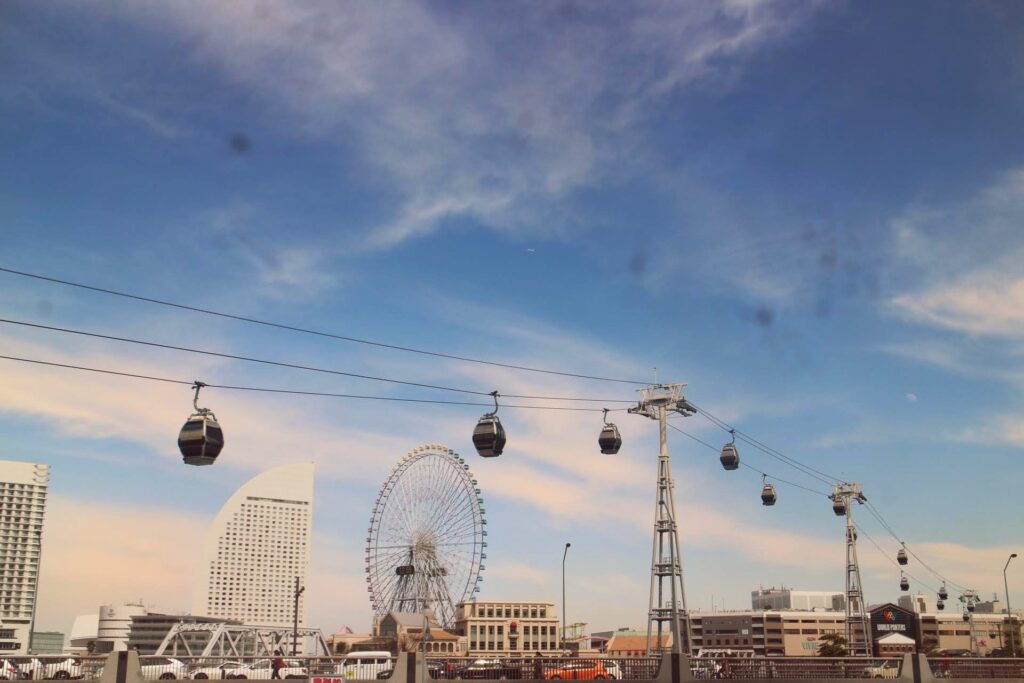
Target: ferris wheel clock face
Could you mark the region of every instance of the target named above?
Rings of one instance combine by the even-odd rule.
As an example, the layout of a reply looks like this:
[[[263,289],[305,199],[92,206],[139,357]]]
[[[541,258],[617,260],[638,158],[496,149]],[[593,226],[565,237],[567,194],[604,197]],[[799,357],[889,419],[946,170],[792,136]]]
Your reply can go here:
[[[456,604],[470,598],[478,590],[485,557],[486,537],[483,501],[477,483],[464,459],[452,450],[442,445],[428,444],[414,449],[396,464],[378,493],[371,516],[366,549],[366,578],[371,605],[376,615],[383,616],[390,612],[419,612],[428,607],[443,626],[454,627]]]

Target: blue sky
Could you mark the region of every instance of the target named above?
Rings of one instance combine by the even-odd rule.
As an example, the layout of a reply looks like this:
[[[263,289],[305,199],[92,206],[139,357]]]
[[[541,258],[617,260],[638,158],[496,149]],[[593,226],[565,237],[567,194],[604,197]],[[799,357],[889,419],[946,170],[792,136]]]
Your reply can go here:
[[[587,374],[684,382],[690,399],[781,451],[838,477],[863,482],[869,497],[910,546],[940,572],[987,595],[1000,588],[1002,562],[1020,544],[1024,366],[1024,234],[1024,64],[1021,8],[1014,3],[798,3],[753,0],[721,3],[347,4],[9,3],[3,8],[0,104],[0,265],[357,337]],[[235,486],[275,463],[315,460],[318,470],[311,622],[326,629],[369,626],[361,548],[371,504],[391,464],[420,443],[443,442],[470,458],[488,502],[490,549],[481,597],[559,599],[561,547],[570,540],[569,616],[599,629],[644,624],[656,448],[654,424],[620,415],[626,444],[618,456],[600,456],[595,446],[600,414],[502,411],[510,439],[506,455],[490,462],[475,457],[469,437],[480,410],[215,393],[205,396],[225,425],[230,445],[213,468],[182,467],[173,439],[191,404],[188,389],[4,362],[0,387],[0,456],[54,464],[39,625],[59,630],[100,603],[142,597],[162,609],[190,604],[192,561],[206,526]],[[673,432],[671,438],[691,606],[744,607],[758,584],[840,590],[843,576],[842,532],[825,499],[781,484],[776,508],[761,508],[757,474],[722,471],[713,452]],[[2,274],[3,317],[379,375],[509,393],[633,398],[629,386],[521,373],[328,341],[148,306]],[[211,382],[412,397],[439,397],[430,392],[57,335],[0,325],[2,353]],[[898,572],[869,543],[862,543],[867,597],[872,602],[896,599]],[[825,486],[746,446],[744,462],[823,492]],[[684,428],[717,446],[726,435],[697,416]],[[892,556],[896,542],[863,514],[864,529]],[[911,573],[933,588],[937,578],[911,564]],[[1011,571],[1011,591],[1024,589],[1020,571]]]

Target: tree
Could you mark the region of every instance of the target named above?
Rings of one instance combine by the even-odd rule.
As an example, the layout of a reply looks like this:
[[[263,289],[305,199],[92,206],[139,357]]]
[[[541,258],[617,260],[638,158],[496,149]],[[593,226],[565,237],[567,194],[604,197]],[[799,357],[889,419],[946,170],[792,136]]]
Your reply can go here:
[[[847,641],[844,636],[838,633],[826,633],[819,638],[819,642],[818,655],[824,657],[843,657],[847,656]]]

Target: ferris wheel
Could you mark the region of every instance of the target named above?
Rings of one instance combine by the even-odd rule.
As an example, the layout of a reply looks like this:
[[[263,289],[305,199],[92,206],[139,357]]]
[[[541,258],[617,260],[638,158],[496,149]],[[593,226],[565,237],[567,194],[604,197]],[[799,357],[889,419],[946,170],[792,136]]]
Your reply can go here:
[[[371,516],[366,549],[366,578],[371,605],[378,617],[393,612],[419,612],[427,608],[432,610],[439,623],[446,627],[454,627],[456,604],[473,596],[479,589],[487,545],[483,502],[478,485],[463,458],[444,445],[428,444],[412,450],[395,465],[378,493]]]

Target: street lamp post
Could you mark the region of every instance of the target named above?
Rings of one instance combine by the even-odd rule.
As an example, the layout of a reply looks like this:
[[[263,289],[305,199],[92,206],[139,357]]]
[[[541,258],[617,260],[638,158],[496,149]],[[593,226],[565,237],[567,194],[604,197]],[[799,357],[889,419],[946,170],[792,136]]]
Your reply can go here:
[[[421,644],[420,677],[419,679],[420,683],[425,683],[426,678],[427,662],[426,656],[427,650],[427,642],[433,640],[431,630],[427,613],[424,610],[423,617],[424,621],[423,630],[421,638]]]
[[[566,601],[565,578],[566,559],[568,550],[571,546],[571,543],[566,542],[563,555],[562,576],[562,596],[563,612],[561,646],[563,653],[566,649],[566,636],[565,632],[566,624]]]
[[[1007,620],[1009,627],[1009,631],[1011,650],[1011,657],[1016,657],[1016,651],[1015,647],[1016,639],[1016,634],[1013,623],[1013,615],[1011,610],[1007,578],[1007,569],[1012,559],[1017,558],[1017,553],[1012,553],[1004,566],[1003,575],[1004,573],[1004,586],[1007,608]]]
[[[297,575],[295,578],[294,600],[293,617],[293,640],[292,657],[297,655],[298,610],[299,604],[299,597],[305,591],[305,586],[299,586],[300,580]]]

